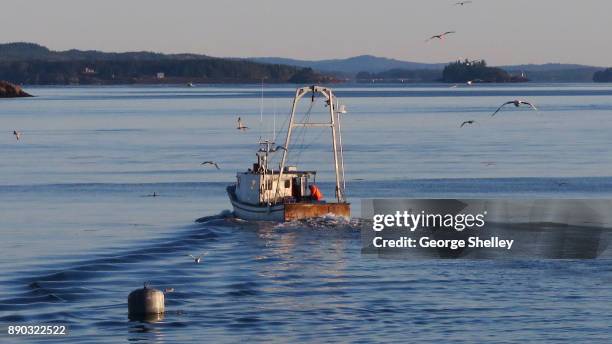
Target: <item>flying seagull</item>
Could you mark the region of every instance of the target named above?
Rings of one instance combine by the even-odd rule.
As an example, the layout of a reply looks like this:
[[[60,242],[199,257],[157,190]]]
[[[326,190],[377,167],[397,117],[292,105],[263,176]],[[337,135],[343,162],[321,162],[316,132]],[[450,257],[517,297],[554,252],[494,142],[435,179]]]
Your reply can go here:
[[[21,132],[19,132],[15,130],[14,129],[13,134],[16,138],[17,141],[19,141],[21,136]]]
[[[250,129],[246,126],[245,126],[241,119],[241,117],[238,117],[237,122],[237,127],[236,129],[243,131],[247,131],[245,130]]]
[[[214,165],[218,170],[220,169],[218,164],[216,162],[212,161],[205,161],[200,164],[202,165]]]
[[[460,128],[464,127],[467,124],[471,125],[477,123],[475,120],[469,120],[462,122],[462,124],[460,126]]]
[[[453,31],[448,31],[441,34],[431,36],[430,38],[425,41],[427,42],[431,40],[436,39],[437,39],[441,40],[445,38],[444,37],[450,34],[453,34],[457,32]]]
[[[280,149],[287,151],[287,149],[283,146],[277,146],[269,151],[274,152],[275,152],[279,150]]]
[[[472,3],[472,1],[461,1],[456,3],[455,2],[455,6],[460,5],[460,6],[464,6],[464,5]]]
[[[519,107],[521,105],[527,105],[533,109],[533,110],[538,111],[538,109],[531,103],[526,101],[520,100],[512,100],[514,101],[509,101],[501,105],[491,116],[492,117],[496,115],[501,109],[507,105],[513,104],[515,107]]]
[[[197,257],[190,254],[188,256],[192,258],[196,264],[200,263],[201,262],[201,258],[209,253],[204,253],[198,256]]]

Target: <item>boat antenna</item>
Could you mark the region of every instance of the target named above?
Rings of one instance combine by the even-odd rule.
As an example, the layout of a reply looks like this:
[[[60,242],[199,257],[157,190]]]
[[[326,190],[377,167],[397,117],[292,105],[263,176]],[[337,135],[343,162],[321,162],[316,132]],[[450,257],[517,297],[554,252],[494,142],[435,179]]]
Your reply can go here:
[[[260,130],[259,141],[263,140],[262,139],[263,133],[263,111],[264,91],[264,81],[265,77],[262,77],[261,82],[261,89],[260,108],[260,124],[259,128]]]
[[[275,142],[276,142],[276,134],[277,136],[276,129],[276,117],[277,113],[276,104],[276,99],[273,99],[273,136],[272,141]]]

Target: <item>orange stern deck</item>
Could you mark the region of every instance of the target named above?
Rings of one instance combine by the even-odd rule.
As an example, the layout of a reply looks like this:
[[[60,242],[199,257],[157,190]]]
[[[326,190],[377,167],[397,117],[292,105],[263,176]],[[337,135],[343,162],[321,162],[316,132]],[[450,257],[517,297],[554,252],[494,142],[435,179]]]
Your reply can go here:
[[[350,218],[350,203],[292,203],[290,204],[285,204],[284,215],[284,221],[302,220],[301,219],[320,217],[329,214]]]

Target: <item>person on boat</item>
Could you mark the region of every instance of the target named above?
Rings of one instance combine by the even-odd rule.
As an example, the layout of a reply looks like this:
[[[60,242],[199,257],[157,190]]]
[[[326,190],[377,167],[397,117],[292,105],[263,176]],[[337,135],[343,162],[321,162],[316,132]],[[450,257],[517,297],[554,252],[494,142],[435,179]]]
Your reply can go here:
[[[314,184],[310,184],[312,185],[309,185],[309,188],[312,199],[316,201],[322,201],[324,197],[322,193],[318,187]]]

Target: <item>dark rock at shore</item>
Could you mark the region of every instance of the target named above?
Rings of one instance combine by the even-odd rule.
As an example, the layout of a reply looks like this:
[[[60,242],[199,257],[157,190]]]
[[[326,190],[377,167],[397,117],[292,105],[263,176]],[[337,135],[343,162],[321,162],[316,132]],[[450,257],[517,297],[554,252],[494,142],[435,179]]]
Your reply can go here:
[[[12,84],[5,81],[0,81],[0,98],[4,98],[25,97],[31,97],[33,96],[29,94],[22,90],[21,87]]]

